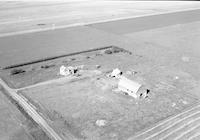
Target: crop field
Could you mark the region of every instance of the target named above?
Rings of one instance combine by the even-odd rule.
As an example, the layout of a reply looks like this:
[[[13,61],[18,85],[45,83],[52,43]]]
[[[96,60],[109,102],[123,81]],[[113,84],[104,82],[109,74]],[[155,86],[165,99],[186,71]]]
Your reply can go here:
[[[22,111],[19,106],[17,106],[16,102],[8,100],[8,99],[4,93],[0,92],[0,112],[1,110],[0,119],[0,140],[27,140],[40,139],[47,140],[49,139],[43,131],[37,126],[38,125],[34,123],[29,119],[25,117],[27,117],[25,113],[24,115],[23,109]],[[20,109],[21,111],[21,112],[19,111]]]
[[[118,2],[97,2],[91,2],[89,6],[89,2],[78,4],[70,2],[54,4],[50,3],[42,4],[32,3],[8,2],[0,7],[3,11],[0,15],[2,21],[0,29],[0,112],[0,140],[47,140],[51,139],[88,140],[134,140],[138,138],[154,139],[159,137],[160,139],[177,137],[181,138],[188,134],[199,133],[200,119],[200,107],[199,103],[200,95],[200,51],[199,47],[200,33],[200,27],[199,4],[195,3],[175,5],[169,8],[171,4],[146,8],[141,4],[135,5],[128,1],[123,5]],[[117,69],[121,70],[123,76],[141,85],[149,91],[148,96],[135,98],[122,91],[118,88],[120,79],[111,76],[112,71]],[[62,67],[75,70],[72,72],[67,71],[65,76],[60,72]],[[144,16],[149,13],[157,15]],[[139,15],[143,17],[134,17]]]

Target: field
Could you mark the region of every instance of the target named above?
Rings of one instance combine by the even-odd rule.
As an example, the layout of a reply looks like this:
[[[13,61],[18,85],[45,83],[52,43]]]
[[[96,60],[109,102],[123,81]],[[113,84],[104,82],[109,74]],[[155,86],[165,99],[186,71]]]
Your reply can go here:
[[[160,90],[150,94],[150,97],[145,99],[137,100],[129,96],[114,92],[112,89],[110,84],[105,77],[99,78],[84,79],[74,82],[66,82],[37,87],[21,91],[20,94],[24,95],[31,103],[35,105],[38,109],[45,117],[51,125],[62,137],[66,138],[70,133],[78,139],[102,139],[106,140],[113,139],[126,139],[147,127],[148,127],[170,116],[182,111],[195,104],[197,100],[188,96],[182,96],[182,93],[173,94],[172,91],[168,93],[164,93]],[[97,121],[102,121],[106,123],[98,125]]]
[[[48,140],[48,138],[44,132],[36,125],[38,124],[33,123],[26,115],[15,102],[11,100],[10,102],[6,96],[6,95],[1,92],[0,93],[0,113],[1,111],[0,118],[0,140],[31,140],[35,139],[40,140]],[[20,109],[21,111],[21,112],[19,111]]]
[[[99,20],[111,19],[133,15],[143,15],[147,13],[167,12],[168,6],[163,5],[161,9],[152,9],[152,7],[146,10],[139,8],[137,12],[133,11],[132,5],[125,4],[124,7],[116,2],[114,7],[120,11],[111,10],[112,2],[107,2],[106,13],[100,14],[94,14],[99,12],[94,11],[95,7],[88,8],[87,3],[84,10],[84,4],[78,5],[74,3],[59,4],[55,5],[43,3],[41,7],[32,3],[27,3],[16,5],[12,2],[6,4],[11,7],[7,9],[2,5],[0,9],[4,9],[0,16],[3,22],[0,31],[0,44],[1,48],[0,53],[0,75],[1,79],[0,104],[0,139],[5,140],[47,140],[54,134],[43,126],[46,123],[63,139],[98,140],[121,140],[132,139],[139,134],[149,128],[153,127],[160,122],[191,108],[196,107],[199,103],[200,93],[200,51],[199,46],[200,34],[199,9],[186,11],[113,21],[97,23],[69,28],[63,28],[62,25],[85,24],[88,22],[95,22]],[[116,68],[120,68],[124,76],[141,84],[146,88],[150,90],[148,97],[136,99],[117,89],[118,79],[107,76]],[[169,121],[166,135],[170,135],[183,129],[185,130],[190,129],[185,122],[192,128],[194,122],[193,117],[198,120],[197,127],[200,119],[199,107],[196,111],[192,111],[182,118],[176,117],[181,120],[178,124],[174,120],[175,128]],[[75,73],[67,76],[62,76],[59,72],[61,66],[70,67],[78,67]],[[172,7],[170,11],[176,9],[198,8],[200,5],[191,4],[178,7]],[[43,7],[49,8],[49,12],[45,11],[41,11],[41,17],[37,19],[38,13],[33,10],[43,9]],[[101,3],[104,8],[106,2],[91,2],[96,6]],[[13,95],[19,96],[18,102],[14,101]],[[12,16],[12,8],[17,8],[16,13]],[[38,118],[45,123],[36,123]],[[69,13],[73,8],[79,11]],[[55,14],[51,17],[47,17],[51,12]],[[62,7],[61,9],[56,12],[57,7]],[[19,33],[20,35],[14,36],[13,33]],[[49,31],[38,32],[38,30],[42,31],[43,29]],[[71,5],[71,9],[64,8]],[[79,19],[72,19],[78,15]],[[19,104],[24,105],[25,110]],[[183,134],[189,132],[184,130]],[[17,16],[23,13],[22,17]],[[31,112],[33,116],[27,114]],[[157,134],[164,129],[160,129]],[[82,13],[85,17],[81,18]],[[122,6],[121,10],[117,8]],[[71,18],[62,18],[66,16]],[[62,28],[56,29],[56,26]],[[27,33],[33,30],[33,33]],[[55,17],[58,13],[59,17]],[[11,25],[9,29],[7,25]],[[26,34],[22,34],[24,30]],[[2,84],[4,80],[6,84]]]
[[[108,46],[108,47],[97,49],[87,51],[84,54],[83,52],[70,54],[66,57],[62,56],[56,59],[48,58],[46,59],[51,59],[46,61],[40,60],[43,61],[39,63],[32,61],[33,64],[27,65],[26,63],[22,64],[23,66],[14,65],[13,68],[8,68],[1,71],[1,76],[11,87],[18,88],[24,87],[35,84],[41,82],[54,79],[61,77],[59,74],[59,69],[62,65],[69,66],[75,66],[84,65],[83,71],[84,70],[92,70],[96,69],[96,65],[100,65],[101,69],[107,70],[108,71],[113,69],[110,69],[116,67],[120,64],[116,63],[115,64],[116,59],[123,59],[122,57],[125,56],[129,56],[131,52],[129,52],[121,48],[120,48],[113,46]],[[139,59],[139,56],[135,56],[134,59]],[[116,58],[119,56],[118,53],[120,53],[120,57],[121,58]],[[105,60],[110,60],[109,62],[105,62]],[[125,57],[124,59],[125,59],[129,59]]]
[[[187,95],[181,91],[188,88],[188,80],[188,74],[172,68],[166,71],[165,67],[155,65],[152,68],[153,62],[142,55],[137,55],[121,48],[117,46],[118,47],[110,47],[103,49],[76,54],[67,56],[53,60],[36,63],[3,70],[2,75],[9,85],[18,89],[18,94],[25,97],[37,110],[60,136],[65,139],[73,137],[79,139],[127,139],[145,128],[149,127],[156,123],[188,108],[196,104],[198,100],[194,97]],[[150,91],[148,98],[142,99],[135,99],[132,97],[116,91],[116,80],[106,76],[115,68],[120,68],[123,72],[125,76],[146,86]],[[70,66],[83,66],[78,75],[67,77],[63,77],[59,75],[59,68],[61,65]],[[12,73],[13,69],[23,69],[22,73]],[[181,81],[174,76],[181,77]]]
[[[4,1],[0,0],[0,11],[1,9],[0,18],[1,21],[0,26],[0,36],[18,34],[30,32],[34,31],[49,30],[62,27],[73,27],[79,25],[84,25],[90,23],[99,22],[117,19],[142,16],[152,14],[157,14],[177,11],[191,9],[195,9],[199,7],[199,2],[175,2],[177,3],[169,2],[148,2],[126,1],[95,1],[89,0],[83,1],[79,0],[79,1],[74,0],[68,1],[14,1]]]

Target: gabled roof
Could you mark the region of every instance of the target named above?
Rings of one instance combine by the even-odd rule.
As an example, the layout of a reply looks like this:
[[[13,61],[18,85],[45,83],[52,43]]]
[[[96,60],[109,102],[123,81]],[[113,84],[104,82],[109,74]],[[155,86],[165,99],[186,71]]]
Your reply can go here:
[[[118,83],[118,87],[122,87],[127,89],[133,92],[133,93],[137,93],[137,92],[141,86],[142,85],[138,83],[128,79],[126,77],[122,76],[121,76]]]

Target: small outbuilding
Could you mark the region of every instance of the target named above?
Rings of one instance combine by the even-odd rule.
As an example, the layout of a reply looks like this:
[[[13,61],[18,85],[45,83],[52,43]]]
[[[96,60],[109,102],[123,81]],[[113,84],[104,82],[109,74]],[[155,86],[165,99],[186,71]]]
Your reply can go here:
[[[124,92],[129,94],[131,96],[135,98],[139,97],[137,95],[137,93],[138,91],[142,85],[138,83],[128,79],[126,77],[122,76],[121,76],[118,83],[118,89]]]
[[[121,71],[117,68],[115,69],[114,69],[110,75],[110,77],[113,77],[118,78],[122,75],[122,71]]]
[[[60,75],[66,76],[70,75],[74,75],[78,70],[78,68],[76,67],[68,66],[70,67],[61,66],[60,69]]]

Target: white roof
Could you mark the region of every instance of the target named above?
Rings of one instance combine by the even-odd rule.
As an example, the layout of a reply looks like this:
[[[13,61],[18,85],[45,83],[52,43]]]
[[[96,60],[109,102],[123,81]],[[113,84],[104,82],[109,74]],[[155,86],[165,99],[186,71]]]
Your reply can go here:
[[[138,83],[128,79],[126,77],[122,76],[121,76],[119,81],[118,84],[119,87],[125,88],[133,92],[133,93],[137,93],[137,92],[141,86],[142,85]]]

